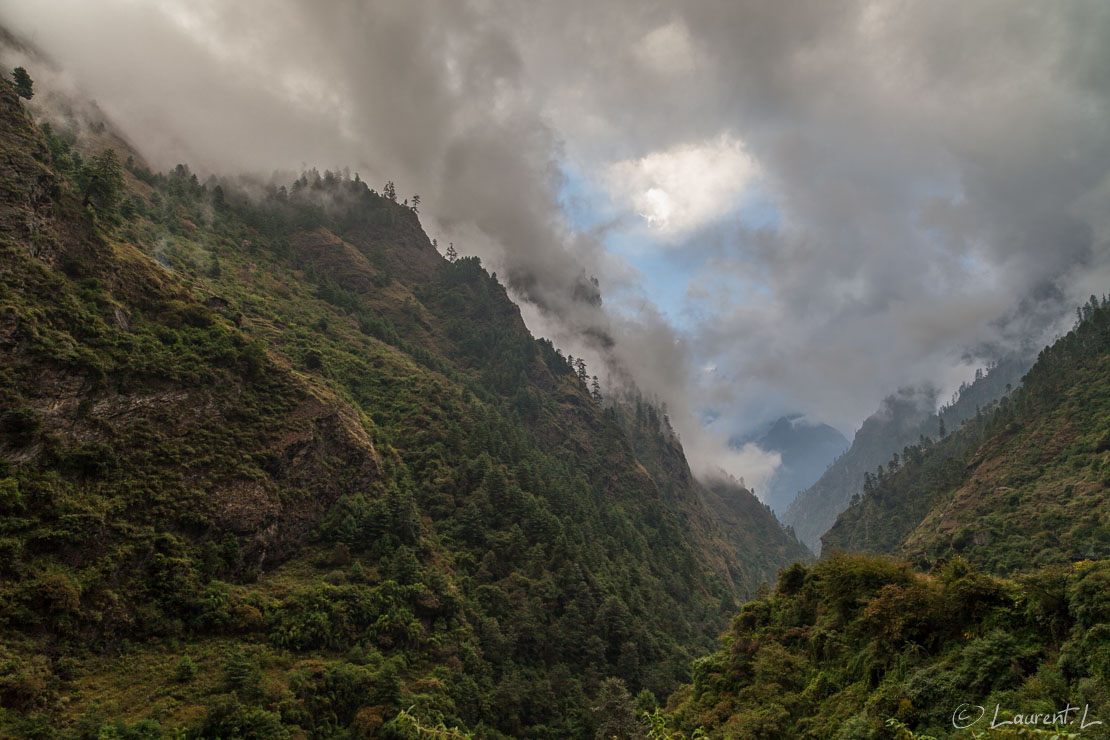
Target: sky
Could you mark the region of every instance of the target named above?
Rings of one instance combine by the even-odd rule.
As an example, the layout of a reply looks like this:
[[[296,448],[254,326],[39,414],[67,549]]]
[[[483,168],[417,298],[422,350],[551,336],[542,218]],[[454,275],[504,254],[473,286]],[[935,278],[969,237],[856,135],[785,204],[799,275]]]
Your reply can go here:
[[[666,403],[696,471],[720,468],[757,484],[773,472],[778,456],[753,448],[730,450],[725,440],[787,412],[835,426],[849,436],[885,396],[902,386],[931,383],[948,392],[1002,352],[1052,340],[1089,294],[1107,292],[1110,265],[1110,4],[1097,0],[1049,3],[1015,0],[817,1],[435,0],[312,3],[307,0],[5,0],[0,21],[44,49],[64,72],[61,80],[89,94],[158,168],[185,162],[200,173],[232,174],[349,167],[372,184],[393,180],[402,196],[419,192],[428,235],[478,257],[509,286],[531,330],[588,362],[611,394],[632,386]]]

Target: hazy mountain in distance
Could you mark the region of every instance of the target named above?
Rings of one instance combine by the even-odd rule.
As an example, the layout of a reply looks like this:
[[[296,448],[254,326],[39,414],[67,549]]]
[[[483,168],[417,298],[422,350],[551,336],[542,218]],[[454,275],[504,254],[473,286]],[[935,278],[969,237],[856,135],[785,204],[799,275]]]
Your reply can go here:
[[[850,442],[841,432],[826,424],[821,423],[815,424],[805,421],[800,414],[781,417],[770,424],[744,436],[736,436],[730,440],[730,445],[737,448],[749,443],[754,443],[764,450],[781,454],[781,465],[760,495],[762,500],[781,516],[797,495],[817,481],[832,462],[850,447]]]

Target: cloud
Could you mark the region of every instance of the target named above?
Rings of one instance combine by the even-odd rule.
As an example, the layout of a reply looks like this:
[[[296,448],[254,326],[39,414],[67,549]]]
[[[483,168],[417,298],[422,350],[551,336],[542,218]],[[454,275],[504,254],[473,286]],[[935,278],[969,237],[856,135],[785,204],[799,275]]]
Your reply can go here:
[[[667,237],[673,237],[719,219],[739,207],[741,198],[758,174],[758,167],[739,141],[727,134],[712,140],[694,144],[683,144],[664,151],[653,152],[636,159],[624,160],[610,165],[604,175],[604,183],[614,201],[638,213],[649,226]]]
[[[680,22],[672,21],[647,32],[633,50],[639,61],[646,67],[661,77],[685,76],[695,71],[701,61],[685,25]]]
[[[701,480],[719,478],[722,471],[735,477],[730,471],[744,471],[739,477],[740,482],[759,497],[762,501],[766,501],[767,490],[776,471],[780,468],[782,460],[779,452],[762,450],[755,442],[750,442],[737,449],[729,449],[724,453],[715,451],[717,440],[713,439],[712,445],[715,450],[711,460],[699,465],[694,464],[693,471]]]
[[[631,28],[611,29],[609,40],[574,49],[580,69],[603,65],[607,73],[589,90],[576,90],[579,107],[609,125],[578,133],[572,112],[561,111],[561,128],[583,138],[567,144],[571,156],[597,161],[599,153],[635,150],[666,151],[722,130],[734,131],[759,167],[759,187],[778,216],[770,226],[714,217],[671,240],[672,259],[691,273],[687,313],[697,321],[686,333],[695,368],[711,362],[720,369],[712,378],[698,377],[698,400],[740,419],[797,410],[850,431],[883,395],[904,384],[946,378],[954,368],[965,370],[968,351],[985,360],[1019,344],[1049,341],[1076,302],[1110,283],[1110,221],[1105,217],[1110,156],[1110,88],[1095,71],[1110,63],[1110,7],[1094,2],[1017,8],[1008,2],[850,3],[789,5],[699,2],[684,4],[680,21],[706,63],[694,84],[643,75],[639,63],[605,49],[659,25],[658,18],[629,16]],[[631,177],[625,202],[656,218],[669,205]]]
[[[634,2],[449,0],[311,3],[306,0],[189,1],[7,0],[0,19],[44,47],[161,168],[185,161],[198,170],[223,172],[349,166],[371,182],[395,181],[403,195],[422,195],[422,218],[433,236],[483,258],[522,299],[529,326],[586,359],[615,387],[627,378],[668,403],[673,422],[698,462],[757,467],[763,463],[727,456],[719,435],[701,429],[705,409],[740,428],[793,411],[850,431],[888,394],[908,383],[940,379],[1022,342],[1048,340],[1073,306],[1110,283],[1110,6],[1100,0],[1023,4],[1008,0],[778,3],[699,0],[670,5]],[[688,280],[686,321],[679,330],[653,305],[653,277],[604,247],[615,237],[645,239]],[[597,203],[606,229],[581,234],[560,208],[563,171],[572,171],[604,190]],[[756,223],[744,208],[752,198],[765,202],[775,218]],[[599,278],[602,303],[590,287],[589,276]]]

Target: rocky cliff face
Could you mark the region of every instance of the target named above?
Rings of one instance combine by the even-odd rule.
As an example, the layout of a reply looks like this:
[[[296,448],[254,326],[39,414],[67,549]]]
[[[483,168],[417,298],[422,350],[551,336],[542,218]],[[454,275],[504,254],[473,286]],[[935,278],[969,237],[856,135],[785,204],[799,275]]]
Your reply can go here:
[[[9,468],[55,474],[86,507],[117,509],[122,522],[158,527],[173,524],[159,518],[157,499],[184,503],[174,518],[193,517],[187,529],[201,541],[210,533],[229,532],[241,539],[243,567],[271,567],[296,552],[315,523],[344,490],[373,487],[381,477],[375,449],[360,418],[327,389],[293,373],[191,295],[183,283],[129,246],[105,238],[51,169],[46,147],[9,88],[4,86],[0,134],[5,150],[0,171],[0,207],[4,223],[2,367],[5,374],[3,458]],[[72,532],[71,550],[77,562],[93,557],[110,537],[107,521]],[[206,367],[182,374],[174,356],[200,352]],[[156,495],[140,481],[158,477]],[[250,410],[259,413],[255,424],[238,417]],[[50,511],[51,501],[42,501],[42,515]]]

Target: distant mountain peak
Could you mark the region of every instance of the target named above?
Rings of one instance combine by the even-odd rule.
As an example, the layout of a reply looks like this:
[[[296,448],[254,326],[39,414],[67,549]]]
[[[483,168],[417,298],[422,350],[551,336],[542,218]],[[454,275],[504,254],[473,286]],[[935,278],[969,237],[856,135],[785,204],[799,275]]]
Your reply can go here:
[[[780,453],[782,463],[764,487],[762,498],[777,514],[783,513],[797,494],[814,483],[834,460],[848,448],[850,443],[839,431],[827,424],[808,421],[802,413],[793,413],[783,415],[745,435],[737,435],[730,440],[730,446],[737,448],[753,442],[762,450]]]

